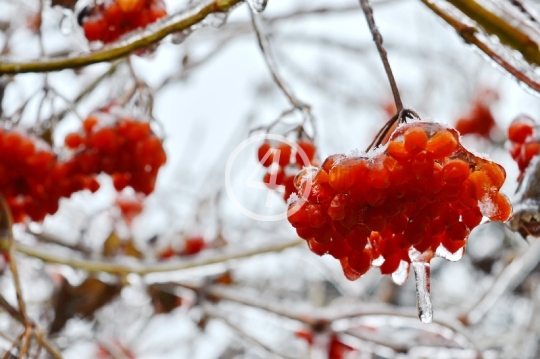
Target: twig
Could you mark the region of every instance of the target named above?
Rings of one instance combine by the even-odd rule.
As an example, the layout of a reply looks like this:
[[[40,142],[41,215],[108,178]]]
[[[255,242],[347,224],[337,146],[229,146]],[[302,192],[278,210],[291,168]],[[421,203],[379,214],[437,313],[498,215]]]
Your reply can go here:
[[[263,54],[267,66],[271,73],[273,80],[287,98],[293,107],[299,109],[305,108],[308,106],[297,98],[284,80],[280,76],[276,66],[268,38],[263,32],[260,22],[260,17],[250,7],[249,9],[253,26],[257,36],[259,46]]]
[[[296,310],[289,307],[285,307],[279,304],[274,301],[266,300],[259,295],[256,296],[236,288],[232,288],[225,286],[216,285],[204,286],[195,286],[181,283],[180,286],[196,291],[203,291],[205,295],[214,298],[231,301],[240,304],[259,309],[290,319],[312,326],[317,324],[317,320],[312,317],[309,313],[314,313],[308,306],[305,311]]]
[[[161,40],[170,34],[188,29],[204,20],[209,15],[213,13],[226,12],[230,10],[237,5],[243,2],[243,0],[204,0],[195,2],[186,10],[168,17],[153,24],[141,31],[133,33],[123,40],[114,43],[99,50],[80,55],[74,55],[55,58],[48,58],[26,62],[0,61],[0,75],[33,72],[45,72],[56,71],[71,68],[77,68],[96,63],[110,61],[124,57],[135,51],[149,46]]]
[[[35,329],[33,333],[34,338],[56,359],[63,359],[61,353],[43,336],[42,331],[36,324],[31,322],[32,327]],[[24,325],[25,324],[23,318],[21,314],[17,309],[10,305],[4,297],[0,293],[0,306],[4,308],[10,315],[14,319]],[[35,333],[36,330],[39,333]]]
[[[15,249],[19,252],[42,260],[46,262],[68,265],[74,268],[86,270],[90,272],[102,272],[118,274],[127,274],[132,273],[142,275],[152,273],[178,271],[198,267],[224,262],[231,260],[249,257],[260,254],[282,251],[288,248],[294,247],[304,242],[303,240],[295,240],[287,242],[269,245],[267,246],[230,253],[221,254],[210,257],[205,257],[179,261],[173,261],[164,263],[152,264],[135,263],[133,264],[122,264],[111,261],[99,261],[80,259],[67,258],[30,246],[19,243],[15,243]],[[4,245],[0,242],[0,249]]]
[[[358,306],[334,308],[326,308],[320,312],[319,320],[330,322],[336,321],[341,319],[356,318],[362,316],[390,316],[415,319],[416,321],[418,318],[418,313],[414,311],[387,306],[382,306],[380,305],[372,307],[365,305],[356,305]],[[465,338],[470,345],[477,353],[477,358],[482,359],[483,357],[481,350],[473,337],[461,322],[453,318],[442,315],[439,315],[438,318],[433,318],[433,324],[449,329]]]
[[[533,241],[530,246],[522,256],[513,260],[500,274],[494,282],[488,289],[474,304],[471,308],[460,315],[459,317],[461,321],[468,325],[473,325],[480,321],[486,313],[490,310],[500,297],[517,287],[528,275],[536,266],[540,261],[540,241]]]
[[[230,319],[220,313],[215,306],[205,304],[203,307],[204,311],[210,316],[220,320],[224,322],[228,326],[232,329],[241,337],[245,340],[263,349],[271,355],[280,357],[288,359],[294,359],[298,358],[286,354],[277,352],[276,350],[267,345],[262,342],[257,338],[241,328],[241,327],[232,322]]]
[[[378,51],[384,66],[386,74],[388,78],[390,84],[396,107],[399,114],[403,109],[403,105],[396,82],[394,77],[392,71],[388,58],[387,53],[383,45],[383,39],[376,25],[374,20],[373,11],[370,5],[369,0],[359,0],[366,18],[369,27],[371,32]]]
[[[540,65],[540,49],[537,42],[539,38],[534,39],[530,36],[534,32],[538,34],[537,28],[530,29],[529,34],[523,27],[524,23],[517,25],[515,19],[507,19],[491,10],[486,8],[476,0],[446,0],[461,12],[476,23],[478,27],[485,31],[489,35],[493,35],[497,36],[501,43],[521,53],[524,59],[531,64],[536,65]]]
[[[6,220],[5,222],[7,226],[6,230],[7,234],[7,239],[9,247],[9,257],[10,269],[12,273],[15,290],[20,314],[23,321],[26,327],[29,322],[26,311],[26,307],[23,299],[19,276],[15,258],[16,251],[12,228],[13,226],[13,219],[11,215],[11,212],[3,196],[0,196],[1,216],[6,216]]]
[[[535,80],[517,68],[509,61],[504,58],[493,50],[478,37],[478,29],[467,25],[454,18],[429,0],[421,0],[424,4],[456,30],[457,32],[466,42],[474,45],[519,81],[525,84],[535,91],[540,93],[540,81]],[[540,57],[536,60],[540,62]]]

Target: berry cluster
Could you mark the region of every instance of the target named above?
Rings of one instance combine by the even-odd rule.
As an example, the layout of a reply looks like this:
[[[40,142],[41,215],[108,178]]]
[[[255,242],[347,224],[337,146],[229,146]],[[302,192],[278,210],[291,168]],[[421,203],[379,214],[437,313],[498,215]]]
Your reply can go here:
[[[369,270],[372,265],[379,265],[383,275],[396,272],[402,261],[410,263],[409,251],[413,248],[422,253],[434,253],[441,244],[448,252],[455,253],[464,246],[471,230],[480,224],[484,215],[495,221],[507,221],[512,211],[509,200],[499,191],[506,177],[504,169],[499,165],[470,153],[461,145],[457,131],[436,123],[414,122],[399,127],[391,136],[388,144],[362,156],[333,155],[326,159],[322,166],[306,168],[295,177],[295,184],[299,195],[289,199],[288,219],[300,237],[306,240],[311,250],[318,255],[329,254],[339,260],[348,279],[354,280]]]
[[[100,123],[100,114],[98,113],[87,118],[83,123],[83,131],[69,134],[65,139],[65,145],[76,152],[69,161],[71,174],[85,176],[98,174],[103,172],[112,176],[114,187],[119,191],[130,185],[135,191],[148,195],[153,191],[159,169],[166,161],[166,156],[161,141],[152,131],[149,123],[126,118],[122,118],[116,121],[112,125],[106,126]],[[103,114],[104,121],[107,120],[108,114]]]
[[[43,141],[16,130],[0,129],[0,153],[5,154],[0,157],[0,193],[5,199],[10,209],[15,223],[23,222],[27,216],[34,221],[42,221],[47,214],[55,213],[58,208],[59,198],[68,197],[73,193],[84,189],[96,190],[99,185],[94,177],[83,178],[68,176],[68,166],[63,162],[58,161],[48,144]]]
[[[456,129],[461,135],[472,134],[476,134],[482,137],[489,139],[492,131],[497,127],[492,113],[490,107],[491,104],[498,100],[498,94],[491,90],[481,91],[474,103],[472,108],[469,114],[459,119],[456,124]]]
[[[511,155],[518,165],[520,173],[518,179],[519,182],[523,177],[525,171],[532,159],[534,157],[540,153],[540,142],[535,131],[536,123],[532,118],[522,115],[515,119],[509,127],[508,132],[508,138],[512,143],[510,150]]]
[[[284,199],[286,201],[292,193],[296,191],[294,184],[294,178],[296,174],[291,173],[287,174],[287,169],[291,169],[295,173],[294,168],[300,169],[311,165],[315,157],[316,148],[312,142],[307,140],[299,140],[296,144],[295,148],[291,147],[288,143],[283,142],[279,143],[276,147],[272,147],[271,143],[266,141],[259,147],[257,155],[261,165],[269,169],[265,175],[263,181],[269,189],[275,189],[282,184],[285,188]]]
[[[102,3],[94,6],[85,8],[79,15],[79,23],[83,28],[86,38],[90,41],[100,41],[104,43],[109,43],[115,41],[123,35],[137,28],[143,28],[150,24],[167,15],[163,0],[107,0]]]

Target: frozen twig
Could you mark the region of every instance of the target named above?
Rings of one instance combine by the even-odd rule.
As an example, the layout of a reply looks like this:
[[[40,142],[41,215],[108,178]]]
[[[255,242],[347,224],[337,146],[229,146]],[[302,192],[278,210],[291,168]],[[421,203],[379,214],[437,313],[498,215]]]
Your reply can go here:
[[[124,39],[98,50],[89,53],[53,58],[47,58],[25,62],[20,62],[4,60],[0,61],[0,75],[5,74],[11,74],[31,72],[44,72],[57,71],[70,68],[80,68],[91,64],[115,60],[124,57],[137,50],[145,48],[161,40],[172,33],[184,31],[201,22],[209,15],[213,13],[223,12],[227,12],[235,6],[243,2],[243,0],[204,0],[196,2],[187,9],[150,25],[144,30],[131,34]]]
[[[38,342],[41,345],[48,351],[53,358],[58,359],[62,359],[62,355],[45,337],[41,328],[40,328],[34,323],[30,322],[33,329],[32,335]],[[24,325],[25,323],[22,315],[17,309],[10,305],[4,297],[0,293],[0,307],[4,308],[12,318],[16,320],[20,323]]]
[[[540,82],[532,78],[518,68],[508,60],[501,55],[495,52],[488,44],[483,41],[479,35],[479,29],[465,24],[446,12],[434,3],[429,0],[421,0],[424,4],[456,30],[459,35],[463,38],[465,42],[469,43],[475,46],[489,57],[519,81],[523,83],[535,91],[540,93]],[[540,63],[540,52],[537,58],[530,58],[524,57],[529,63]],[[529,46],[532,42],[528,42]]]
[[[298,99],[288,85],[280,75],[277,69],[271,47],[266,34],[264,34],[260,21],[260,17],[250,7],[250,11],[253,27],[257,36],[259,46],[263,54],[266,64],[272,75],[273,79],[276,84],[287,98],[293,107],[299,109],[305,108],[308,106]]]
[[[303,240],[293,240],[286,242],[264,246],[257,248],[208,256],[185,260],[171,261],[163,263],[149,264],[142,263],[124,264],[112,261],[100,261],[70,258],[54,254],[34,246],[30,246],[19,243],[15,243],[15,250],[28,256],[37,258],[47,262],[67,265],[73,268],[82,269],[91,272],[104,272],[118,274],[127,274],[132,273],[142,275],[153,273],[177,271],[219,263],[225,262],[231,260],[249,257],[260,254],[282,251],[288,248],[294,247],[304,242]],[[0,242],[0,250],[2,246]]]
[[[459,316],[460,320],[468,325],[473,325],[480,321],[483,317],[494,305],[500,297],[517,287],[524,280],[540,261],[540,241],[533,241],[530,246],[522,256],[513,260],[500,274],[484,293],[477,300],[472,307]]]
[[[298,321],[311,326],[316,324],[317,322],[309,313],[315,312],[308,306],[305,311],[288,307],[285,307],[274,301],[266,300],[259,295],[255,296],[250,293],[226,286],[214,285],[206,286],[202,287],[198,286],[193,286],[185,284],[180,284],[180,286],[197,291],[202,290],[206,296],[222,300],[226,300],[266,311],[286,318]]]
[[[295,359],[297,358],[277,351],[261,341],[257,338],[231,321],[231,320],[224,315],[213,305],[205,304],[203,307],[204,311],[210,316],[222,321],[234,331],[243,339],[250,343],[263,349],[267,352],[272,356],[276,356],[281,358],[290,359]]]
[[[369,0],[359,0],[361,6],[364,13],[378,51],[384,66],[384,68],[390,84],[395,103],[398,113],[403,110],[403,104],[399,92],[388,58],[387,53],[383,45],[383,39],[375,23],[373,12]]]

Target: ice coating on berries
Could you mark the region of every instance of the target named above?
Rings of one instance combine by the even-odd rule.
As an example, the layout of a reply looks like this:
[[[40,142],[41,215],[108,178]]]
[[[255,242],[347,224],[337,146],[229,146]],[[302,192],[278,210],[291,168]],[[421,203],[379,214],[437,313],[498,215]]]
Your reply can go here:
[[[499,192],[506,176],[504,169],[499,165],[469,151],[462,146],[458,132],[444,124],[416,121],[398,127],[390,136],[387,145],[379,147],[362,156],[333,155],[326,159],[321,167],[305,169],[298,174],[294,183],[299,196],[307,192],[301,201],[313,210],[313,215],[290,213],[289,220],[306,238],[319,236],[332,244],[326,252],[341,262],[346,277],[353,280],[366,272],[368,267],[377,266],[382,274],[391,275],[396,283],[401,284],[406,280],[412,259],[410,254],[413,250],[421,254],[439,255],[450,260],[457,260],[463,253],[470,231],[481,223],[483,216],[499,221],[507,221],[511,214],[511,206],[507,198]],[[426,308],[423,320],[429,320],[430,314]],[[371,264],[366,267],[366,260],[369,256]],[[317,247],[317,254],[321,254],[322,248]],[[306,190],[307,182],[312,186]],[[422,301],[428,301],[423,294]]]

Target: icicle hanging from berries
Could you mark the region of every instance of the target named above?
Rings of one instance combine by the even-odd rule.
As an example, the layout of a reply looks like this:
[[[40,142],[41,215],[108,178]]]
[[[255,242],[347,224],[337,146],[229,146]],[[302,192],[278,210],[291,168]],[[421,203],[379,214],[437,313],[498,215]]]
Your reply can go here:
[[[148,25],[167,15],[166,9],[163,0],[106,0],[105,2],[84,9],[79,15],[79,23],[83,28],[85,36],[89,41],[100,41],[104,43],[109,43],[115,41],[125,34],[133,30],[140,28],[144,28]]]
[[[306,240],[311,251],[319,255],[329,254],[340,261],[345,275],[350,280],[358,279],[373,266],[378,266],[382,274],[391,274],[399,285],[407,279],[410,263],[413,262],[416,275],[424,289],[418,305],[429,303],[429,262],[434,255],[456,261],[462,256],[470,231],[480,224],[484,215],[494,221],[508,221],[512,211],[510,201],[499,191],[506,178],[505,170],[499,165],[466,150],[461,144],[456,130],[437,123],[413,122],[399,127],[393,132],[387,145],[358,156],[335,155],[328,157],[322,166],[306,168],[297,175],[295,184],[298,194],[289,200],[288,219],[300,237]],[[430,308],[419,308],[421,320],[431,322]]]

